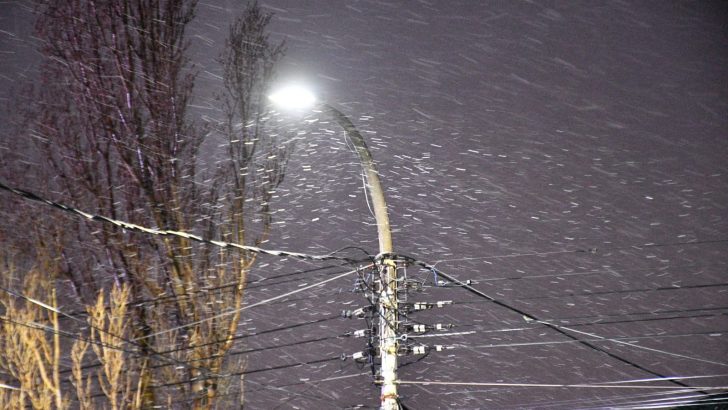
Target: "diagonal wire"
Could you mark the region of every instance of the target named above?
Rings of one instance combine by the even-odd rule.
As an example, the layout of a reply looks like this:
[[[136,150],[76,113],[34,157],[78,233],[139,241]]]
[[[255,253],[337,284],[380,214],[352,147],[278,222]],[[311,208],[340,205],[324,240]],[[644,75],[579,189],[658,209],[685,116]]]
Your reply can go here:
[[[548,322],[544,322],[535,316],[505,302],[488,295],[469,284],[461,281],[456,278],[437,269],[434,266],[427,263],[410,257],[406,257],[412,262],[438,275],[470,292],[495,304],[520,315],[525,319],[538,322],[551,329],[576,342],[593,350],[598,351],[614,359],[657,377],[661,378],[665,378],[666,376],[620,356],[594,344],[580,339],[567,331],[559,327]],[[668,380],[672,383],[682,387],[691,387],[680,381],[676,380]]]
[[[61,310],[23,294],[4,287],[0,286],[0,290],[5,292],[13,296],[70,319],[83,325],[88,326],[98,332],[106,334],[120,341],[131,345],[140,349],[145,349],[149,352],[151,357],[154,357],[161,361],[185,367],[191,370],[198,370],[205,373],[209,373],[208,369],[195,367],[187,362],[181,361],[163,354],[148,346],[143,346],[134,340],[131,340],[93,325],[81,319],[71,315]],[[137,356],[138,352],[127,350],[119,346],[92,340],[75,335],[69,332],[54,329],[48,326],[32,322],[19,322],[6,317],[0,317],[2,320],[26,327],[34,328],[77,340],[124,352],[132,355]]]
[[[726,332],[716,331],[718,332],[705,332],[678,334],[662,334],[638,336],[604,337],[596,335],[596,337],[589,339],[580,339],[581,341],[592,342],[611,342],[625,344],[629,344],[633,347],[639,348],[668,355],[717,365],[724,366],[728,366],[728,363],[719,362],[678,354],[628,343],[623,341],[629,340],[654,339],[675,338],[701,336],[714,336],[722,334]],[[545,346],[563,344],[578,343],[574,340],[563,340],[559,341],[523,342],[478,345],[469,345],[461,344],[453,345],[456,347],[475,349],[511,347],[536,346]],[[666,380],[670,377],[665,377],[658,380]],[[410,337],[414,339],[415,335]]]
[[[47,333],[56,334],[71,339],[80,341],[123,352],[133,355],[137,355],[136,351],[126,349],[113,345],[98,341],[96,341],[65,331],[51,327],[50,326],[35,322],[24,321],[20,321],[3,316],[0,316],[0,321],[4,321],[16,325],[36,330],[40,330]]]
[[[357,272],[360,270],[359,268],[335,276],[331,278],[276,296],[239,308],[220,313],[207,318],[202,319],[182,325],[133,339],[131,341],[136,341],[183,329],[197,325],[205,322],[234,314],[238,312],[268,303],[298,293],[317,287]],[[372,266],[371,265],[362,267],[361,269],[365,269]]]
[[[728,363],[713,361],[661,350],[639,345],[634,343],[627,342],[622,340],[627,340],[643,338],[676,337],[682,336],[705,335],[719,334],[723,333],[722,331],[714,332],[693,333],[682,335],[659,335],[636,337],[607,338],[593,333],[581,331],[567,327],[550,323],[551,325],[576,333],[592,337],[594,341],[607,341],[649,351],[687,359],[697,361],[724,366],[728,366]],[[549,323],[542,321],[538,322],[542,324]]]
[[[532,256],[543,256],[560,254],[581,253],[590,253],[594,254],[606,251],[613,251],[631,249],[656,248],[661,247],[697,245],[727,243],[728,239],[709,239],[706,240],[683,242],[650,243],[622,246],[600,248],[572,249],[565,249],[550,251],[536,251],[499,255],[479,256],[436,260],[435,263],[476,260],[501,259]]]
[[[596,384],[563,384],[541,383],[517,383],[495,382],[468,382],[446,381],[414,380],[399,380],[395,383],[403,385],[409,384],[414,385],[435,385],[458,386],[473,386],[496,387],[506,387],[559,388],[590,388],[599,389],[603,388],[610,389],[643,389],[666,390],[678,390],[683,391],[687,389],[698,391],[722,390],[728,390],[728,386],[694,386],[676,387],[660,385],[626,385],[604,384],[594,383]]]
[[[222,248],[234,248],[255,253],[277,256],[291,257],[306,260],[343,260],[349,262],[358,262],[348,258],[333,255],[335,252],[323,255],[316,255],[280,250],[272,250],[246,245],[222,241],[207,239],[200,236],[185,232],[151,228],[138,225],[100,215],[91,214],[70,206],[41,197],[29,191],[10,187],[0,181],[0,189],[13,193],[25,199],[43,203],[63,211],[94,221],[112,224],[121,228],[132,231],[162,236],[175,236],[210,245],[216,246]]]

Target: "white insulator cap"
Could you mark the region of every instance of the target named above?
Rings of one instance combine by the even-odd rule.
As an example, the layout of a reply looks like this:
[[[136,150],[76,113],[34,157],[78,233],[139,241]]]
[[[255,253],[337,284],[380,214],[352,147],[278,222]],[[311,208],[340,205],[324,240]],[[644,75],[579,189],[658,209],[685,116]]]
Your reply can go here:
[[[352,314],[354,317],[361,318],[365,317],[368,310],[368,307],[362,307],[364,308],[360,308],[353,311]]]
[[[368,356],[367,352],[363,351],[358,351],[360,352],[355,352],[352,356],[353,360],[357,361],[358,362],[366,362],[368,358]]]

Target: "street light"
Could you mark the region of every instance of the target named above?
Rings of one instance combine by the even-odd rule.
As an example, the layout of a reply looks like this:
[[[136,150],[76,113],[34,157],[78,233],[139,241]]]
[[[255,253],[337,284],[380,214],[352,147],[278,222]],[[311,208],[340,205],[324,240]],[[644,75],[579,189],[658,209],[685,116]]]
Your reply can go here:
[[[270,95],[269,98],[277,107],[288,110],[303,110],[311,108],[317,103],[315,95],[305,87],[297,85],[291,85],[275,92]]]
[[[366,182],[372,201],[378,232],[380,253],[378,259],[382,275],[378,310],[381,312],[379,330],[379,352],[381,360],[381,410],[395,410],[399,408],[396,379],[398,342],[397,344],[396,326],[398,322],[397,303],[397,275],[395,262],[392,260],[393,250],[390,225],[384,193],[374,161],[364,139],[348,117],[331,105],[318,101],[313,93],[304,87],[296,85],[283,88],[270,95],[270,100],[279,107],[296,110],[318,108],[330,115],[343,128],[355,147],[365,174]]]

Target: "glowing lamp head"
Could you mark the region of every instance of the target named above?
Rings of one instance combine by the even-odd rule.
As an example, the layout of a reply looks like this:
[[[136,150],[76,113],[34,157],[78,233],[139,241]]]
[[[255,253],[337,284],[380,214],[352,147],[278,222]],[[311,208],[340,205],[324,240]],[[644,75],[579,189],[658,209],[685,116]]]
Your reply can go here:
[[[289,110],[301,110],[313,107],[316,103],[316,96],[309,90],[304,87],[295,85],[282,88],[269,95],[269,99],[279,108]]]

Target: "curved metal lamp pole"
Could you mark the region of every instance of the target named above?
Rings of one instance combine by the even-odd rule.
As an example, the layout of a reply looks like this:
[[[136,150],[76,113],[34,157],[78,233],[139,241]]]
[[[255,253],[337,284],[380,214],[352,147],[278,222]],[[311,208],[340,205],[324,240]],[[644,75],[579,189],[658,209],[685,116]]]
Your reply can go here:
[[[268,97],[280,107],[300,110],[314,106],[330,116],[343,128],[355,147],[365,173],[366,183],[372,202],[377,226],[380,252],[377,258],[380,274],[379,281],[377,285],[379,293],[377,310],[380,318],[379,329],[379,347],[381,386],[381,410],[399,410],[396,373],[398,362],[397,352],[399,347],[396,332],[398,321],[397,278],[396,264],[393,259],[393,250],[390,225],[384,193],[375,163],[364,139],[348,117],[337,109],[326,103],[316,102],[316,97],[304,87],[292,85],[282,89]]]
[[[355,147],[366,177],[366,182],[373,204],[373,209],[378,230],[380,271],[381,277],[379,304],[378,308],[380,312],[379,337],[379,351],[381,363],[381,410],[399,410],[398,399],[396,373],[398,362],[397,354],[398,346],[395,327],[398,322],[397,279],[396,265],[392,259],[393,248],[391,235],[391,231],[384,192],[375,163],[364,139],[347,116],[335,108],[322,102],[319,107],[325,112],[331,115],[338,124],[343,128]]]
[[[376,166],[370,151],[364,139],[349,119],[345,115],[335,108],[327,104],[320,104],[319,107],[325,112],[331,115],[338,124],[343,128],[355,147],[365,173],[367,186],[373,202],[373,209],[378,229],[380,253],[385,254],[391,254],[393,250],[389,220],[386,203],[382,186]]]

